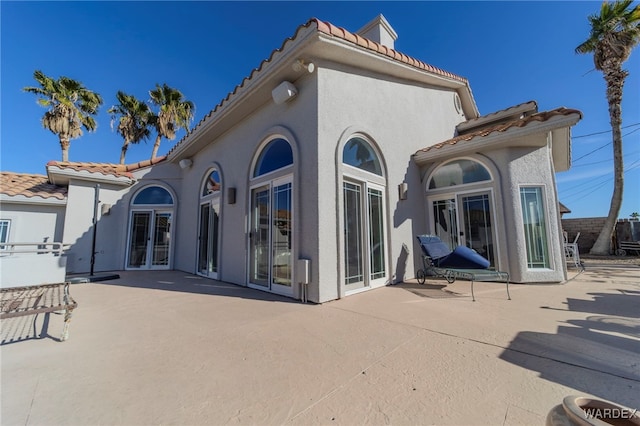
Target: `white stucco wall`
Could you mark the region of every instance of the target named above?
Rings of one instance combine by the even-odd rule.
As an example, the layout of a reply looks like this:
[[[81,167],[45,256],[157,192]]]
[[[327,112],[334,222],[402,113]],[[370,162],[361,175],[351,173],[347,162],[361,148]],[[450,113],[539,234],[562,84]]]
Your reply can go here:
[[[266,139],[276,135],[283,137],[291,143],[294,156],[294,182],[293,189],[294,217],[293,258],[317,258],[317,222],[318,200],[316,185],[318,164],[316,154],[316,81],[311,75],[294,82],[299,91],[295,99],[278,106],[270,100],[261,106],[252,114],[244,117],[242,123],[206,145],[202,150],[192,157],[192,164],[190,168],[180,171],[181,181],[179,190],[180,202],[178,209],[179,218],[176,222],[175,269],[196,273],[197,263],[198,219],[200,203],[200,195],[203,181],[211,167],[218,167],[222,180],[220,232],[220,249],[219,280],[242,285],[247,285],[248,233],[252,163]],[[227,198],[227,188],[236,188],[236,203],[230,205]],[[318,266],[312,264],[313,283],[318,283]],[[299,297],[298,289],[295,285],[293,297]],[[309,300],[317,300],[311,294]]]
[[[318,175],[319,194],[322,194],[318,232],[320,244],[320,300],[324,301],[343,296],[340,291],[344,276],[344,261],[342,255],[342,184],[341,159],[343,146],[355,132],[366,134],[379,148],[387,173],[387,227],[389,246],[387,264],[389,282],[415,277],[415,263],[420,261],[419,247],[414,243],[415,235],[427,231],[419,170],[411,160],[411,155],[422,148],[452,137],[456,124],[464,119],[455,109],[453,91],[429,87],[424,87],[375,75],[357,75],[358,71],[326,64],[318,69],[319,89],[319,162],[322,166]],[[399,201],[398,185],[403,182],[408,183],[408,200]],[[408,253],[402,248],[407,247]]]
[[[68,188],[68,198],[64,229],[64,243],[69,245],[67,268],[68,273],[85,273],[90,271],[93,234],[93,225],[95,190],[96,183],[78,179],[71,179]],[[126,211],[121,208],[118,202],[129,188],[100,182],[98,213],[97,211],[96,252],[94,272],[122,269],[122,265],[119,260],[123,249],[126,245],[121,231],[126,223]],[[110,215],[102,216],[102,204],[112,205]]]
[[[10,224],[7,242],[24,243],[45,243],[62,242],[65,213],[65,204],[54,205],[43,203],[36,204],[16,203],[2,201],[0,213],[0,219],[9,220]],[[66,274],[66,256],[61,256],[57,253],[32,252],[39,248],[45,249],[58,248],[50,245],[42,246],[34,245],[30,246],[10,247],[20,251],[32,251],[27,253],[14,253],[5,255],[0,250],[0,286],[4,288],[9,287],[36,285],[63,282]]]
[[[65,205],[28,204],[5,202],[3,201],[1,206],[0,215],[0,219],[6,219],[11,221],[8,241],[17,242],[62,242],[65,216]]]
[[[540,148],[511,148],[505,151],[506,170],[503,188],[506,210],[513,213],[505,216],[506,228],[515,231],[508,233],[509,255],[509,264],[512,280],[516,282],[559,282],[564,279],[565,261],[560,239],[553,236],[561,235],[559,210],[554,187],[554,181],[549,149],[545,146]],[[520,190],[524,186],[533,186],[542,187],[545,205],[548,248],[550,259],[550,269],[528,269],[526,261],[526,248]],[[546,135],[535,135],[530,138],[546,138]]]

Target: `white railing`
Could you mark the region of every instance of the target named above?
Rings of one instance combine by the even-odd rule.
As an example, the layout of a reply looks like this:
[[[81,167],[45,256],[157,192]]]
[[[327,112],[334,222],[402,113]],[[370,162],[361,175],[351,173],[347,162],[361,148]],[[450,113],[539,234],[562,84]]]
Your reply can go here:
[[[66,257],[64,253],[69,246],[59,242],[10,242],[0,244],[0,288],[31,286],[64,282],[66,275]]]
[[[5,255],[22,253],[39,254],[52,253],[58,255],[62,255],[67,248],[65,244],[59,242],[45,243],[47,242],[29,243],[31,242],[23,243],[18,243],[13,242],[9,243],[0,244],[0,256]]]

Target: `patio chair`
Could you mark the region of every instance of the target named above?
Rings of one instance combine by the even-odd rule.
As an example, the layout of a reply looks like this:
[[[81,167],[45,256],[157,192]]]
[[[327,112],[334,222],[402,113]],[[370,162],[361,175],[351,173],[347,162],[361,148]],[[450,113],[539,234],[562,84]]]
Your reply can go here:
[[[506,282],[507,298],[511,300],[509,292],[509,273],[489,268],[490,262],[474,250],[464,246],[457,246],[453,251],[436,235],[420,235],[416,237],[420,244],[423,255],[423,268],[416,271],[416,278],[420,284],[424,284],[427,275],[445,278],[450,285],[457,279],[471,280],[472,301],[475,301],[474,286],[474,281],[489,281]]]
[[[584,271],[584,267],[580,259],[579,250],[577,243],[581,233],[579,231],[573,241],[574,242],[569,242],[567,233],[563,231],[564,241],[564,246],[565,256],[568,261],[574,263],[575,267]]]

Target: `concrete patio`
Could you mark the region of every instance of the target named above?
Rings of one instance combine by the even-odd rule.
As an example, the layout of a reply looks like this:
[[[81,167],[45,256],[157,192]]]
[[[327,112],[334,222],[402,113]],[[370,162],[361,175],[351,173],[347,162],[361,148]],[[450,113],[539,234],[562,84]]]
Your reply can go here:
[[[121,272],[118,280],[72,285],[72,294],[79,304],[73,318],[68,342],[56,341],[62,329],[62,315],[13,318],[2,321],[1,372],[1,425],[300,424],[389,424],[542,425],[548,412],[568,394],[590,395],[640,410],[640,267],[588,266],[586,271],[559,285],[511,285],[512,300],[507,300],[504,284],[475,283],[476,302],[471,302],[469,282],[460,281],[445,287],[443,281],[427,281],[427,287],[409,283],[374,290],[322,305],[304,304],[262,292],[178,272]]]

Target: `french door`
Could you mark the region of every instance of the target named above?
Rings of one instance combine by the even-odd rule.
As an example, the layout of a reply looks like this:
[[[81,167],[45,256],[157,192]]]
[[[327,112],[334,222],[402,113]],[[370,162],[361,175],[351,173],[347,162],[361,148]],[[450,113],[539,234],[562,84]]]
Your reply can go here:
[[[147,211],[132,211],[131,216],[129,238],[129,245],[127,263],[127,269],[169,269],[170,265],[170,249],[172,215],[171,211],[152,210]]]
[[[344,224],[344,256],[345,278],[345,290],[350,291],[379,284],[384,284],[386,280],[386,253],[384,191],[383,187],[367,182],[360,182],[344,179],[343,184]]]
[[[200,207],[199,235],[198,254],[198,274],[204,276],[215,279],[218,279],[218,267],[219,263],[218,254],[219,225],[220,209],[220,202],[219,197],[206,202],[202,203]]]
[[[293,223],[292,184],[291,177],[287,177],[251,189],[251,210],[249,244],[249,285],[267,289],[277,293],[293,295],[292,284],[293,262],[292,257]]]
[[[473,249],[488,260],[491,266],[495,268],[495,232],[493,228],[492,209],[492,200],[490,191],[468,194],[453,194],[431,199],[431,203],[434,233],[453,250],[457,245],[464,245]]]

